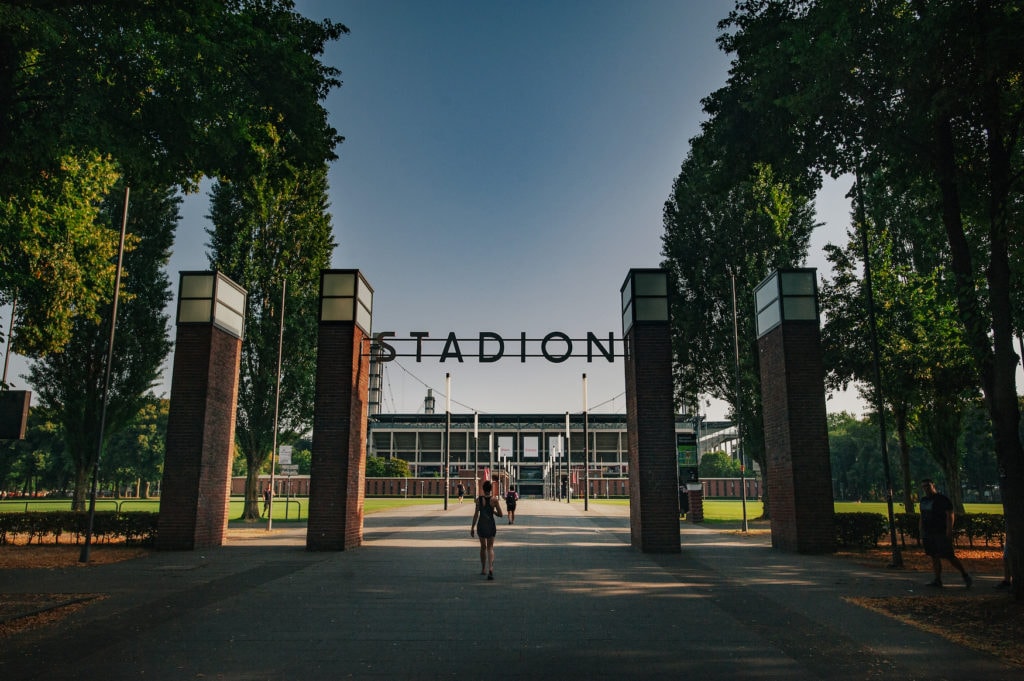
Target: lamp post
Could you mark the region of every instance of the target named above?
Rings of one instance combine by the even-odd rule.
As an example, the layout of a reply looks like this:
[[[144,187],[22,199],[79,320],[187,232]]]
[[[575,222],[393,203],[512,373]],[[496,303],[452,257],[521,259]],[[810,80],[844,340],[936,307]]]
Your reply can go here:
[[[566,475],[566,483],[565,487],[567,503],[571,503],[571,453],[570,430],[570,415],[568,411],[565,414],[566,451],[565,449]]]
[[[736,399],[737,448],[739,456],[742,508],[742,531],[747,533],[748,529],[744,473],[745,465],[742,438],[742,420],[740,412],[740,367],[738,321],[735,276],[734,272],[730,267],[730,274],[732,294],[732,304],[734,335],[734,388]]]
[[[589,495],[590,497],[589,474],[590,459],[589,452],[588,415],[587,382],[587,377],[585,372],[582,377],[583,381],[583,419],[584,425],[583,429],[584,445],[584,510],[589,510]]]
[[[450,478],[450,441],[451,419],[450,397],[451,389],[451,384],[450,373],[446,373],[446,405],[445,436],[443,464],[444,462],[444,483],[445,487],[443,496],[444,502],[444,510],[448,510]]]
[[[112,365],[120,287],[130,192],[130,188],[126,186],[116,268],[107,356],[106,361],[104,383],[101,400],[101,413],[96,460],[94,464],[90,495],[87,530],[79,561],[85,563],[89,562],[91,542],[94,525],[96,499],[98,487],[98,478],[105,431],[107,406]],[[5,358],[4,380],[6,384],[6,360]]]
[[[267,531],[272,531],[272,521],[274,497],[276,496],[275,481],[275,461],[277,454],[277,444],[281,379],[281,366],[282,360],[287,280],[282,280],[282,287],[279,332],[279,339],[275,383],[275,400],[272,443],[270,480],[270,495],[268,499],[268,512]]]
[[[876,412],[879,423],[881,451],[886,488],[886,497],[892,556],[891,568],[903,567],[902,555],[897,541],[894,515],[893,490],[887,445],[884,402],[881,380],[877,326],[873,296],[867,228],[860,173],[858,168],[856,179],[857,209],[864,266],[864,283],[871,343]]]

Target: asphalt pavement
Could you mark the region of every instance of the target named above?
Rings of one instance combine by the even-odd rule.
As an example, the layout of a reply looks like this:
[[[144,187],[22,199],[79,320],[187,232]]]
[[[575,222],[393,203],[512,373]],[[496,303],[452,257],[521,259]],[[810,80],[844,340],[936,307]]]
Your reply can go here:
[[[407,508],[366,516],[363,547],[343,552],[306,552],[303,528],[276,524],[272,532],[233,532],[225,547],[191,552],[163,552],[123,563],[43,570],[0,571],[0,593],[51,593],[55,602],[99,596],[59,622],[0,640],[0,679],[284,680],[513,678],[518,679],[606,679],[797,680],[808,679],[993,680],[1024,679],[1024,670],[855,605],[846,598],[858,596],[926,595],[924,573],[884,570],[829,556],[803,556],[771,550],[767,536],[741,536],[682,522],[680,555],[643,554],[629,545],[628,507],[521,499],[514,526],[499,519],[494,582],[480,576],[478,541],[469,536],[472,501]]]

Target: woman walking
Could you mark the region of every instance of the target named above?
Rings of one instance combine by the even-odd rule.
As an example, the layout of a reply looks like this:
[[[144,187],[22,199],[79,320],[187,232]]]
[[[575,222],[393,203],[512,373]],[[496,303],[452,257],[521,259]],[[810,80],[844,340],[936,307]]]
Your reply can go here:
[[[484,481],[482,485],[483,494],[475,499],[475,509],[470,531],[471,537],[475,534],[479,537],[480,547],[481,574],[486,574],[488,580],[493,580],[494,548],[494,542],[496,534],[496,525],[495,516],[502,517],[501,507],[497,498],[492,496],[492,482]]]

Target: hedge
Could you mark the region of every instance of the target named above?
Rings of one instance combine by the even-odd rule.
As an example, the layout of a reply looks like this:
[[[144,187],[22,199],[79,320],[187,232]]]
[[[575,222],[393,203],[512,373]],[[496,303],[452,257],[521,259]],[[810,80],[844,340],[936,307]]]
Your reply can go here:
[[[60,544],[62,537],[70,535],[76,544],[81,542],[87,533],[89,518],[88,513],[75,511],[48,511],[44,512],[14,512],[0,513],[0,546],[9,543],[16,537],[26,537],[28,542],[41,544],[52,539],[52,543]],[[156,535],[158,513],[138,512],[96,511],[94,517],[92,541],[101,542],[123,541],[128,544],[143,545],[152,545]]]
[[[849,547],[862,549],[877,546],[880,539],[889,533],[887,517],[876,513],[835,513],[837,545],[841,547]],[[962,543],[965,539],[969,548],[974,548],[976,541],[983,540],[986,547],[994,543],[1002,548],[1005,538],[1005,527],[1003,515],[979,513],[957,515],[954,530],[956,543]],[[906,546],[908,537],[916,544],[920,544],[918,514],[900,513],[894,515],[895,526],[902,545]]]

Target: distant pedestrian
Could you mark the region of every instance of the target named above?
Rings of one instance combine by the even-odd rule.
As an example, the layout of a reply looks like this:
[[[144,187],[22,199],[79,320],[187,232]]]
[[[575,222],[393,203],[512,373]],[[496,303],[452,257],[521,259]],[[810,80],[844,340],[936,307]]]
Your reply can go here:
[[[465,488],[464,484],[460,481],[457,485],[457,495],[459,503],[462,504],[465,493]]]
[[[271,506],[271,502],[272,494],[271,486],[267,484],[262,494],[264,502],[263,508],[263,512],[261,516],[269,514]]]
[[[498,498],[491,495],[493,487],[491,481],[485,481],[482,485],[482,494],[475,499],[475,509],[470,532],[473,537],[475,532],[479,538],[480,547],[481,575],[486,574],[488,580],[493,580],[494,550],[494,543],[496,535],[496,522],[495,517],[502,517],[502,511]]]
[[[920,534],[926,554],[932,559],[934,578],[927,586],[942,587],[942,559],[948,560],[953,567],[959,570],[967,588],[971,587],[973,580],[955,554],[953,542],[955,517],[955,510],[949,498],[938,492],[933,481],[925,478],[920,484],[925,495],[920,499]]]
[[[511,486],[505,496],[506,508],[508,516],[508,524],[514,524],[515,520],[515,513],[519,496],[514,486]]]

